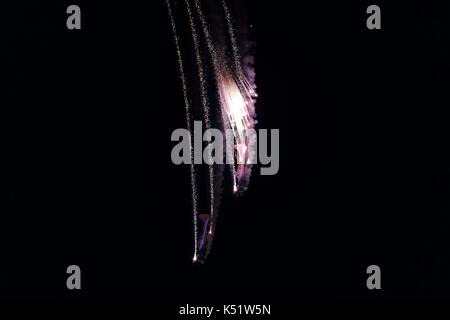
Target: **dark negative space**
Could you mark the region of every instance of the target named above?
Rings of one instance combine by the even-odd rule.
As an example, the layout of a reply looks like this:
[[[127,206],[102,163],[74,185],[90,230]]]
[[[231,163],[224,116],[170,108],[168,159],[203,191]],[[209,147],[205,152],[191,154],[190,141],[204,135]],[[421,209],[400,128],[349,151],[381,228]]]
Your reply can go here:
[[[188,166],[174,166],[170,159],[172,131],[185,126],[183,100],[170,27],[164,1],[108,3],[77,2],[82,10],[82,30],[67,31],[65,9],[70,3],[63,1],[21,1],[6,7],[5,67],[7,82],[1,110],[4,133],[4,199],[0,225],[2,255],[0,271],[1,298],[51,298],[64,299],[113,297],[202,298],[352,298],[356,299],[425,298],[448,298],[449,272],[449,163],[448,148],[449,29],[449,4],[382,3],[382,30],[367,31],[365,8],[372,3],[251,1],[245,2],[255,31],[257,84],[260,97],[257,106],[259,128],[280,128],[280,172],[274,176],[253,175],[248,193],[237,200],[227,199],[222,204],[213,251],[205,265],[192,265],[192,229]],[[77,263],[82,269],[82,290],[76,293],[66,289],[66,266]],[[382,269],[382,290],[377,292],[366,290],[366,268],[375,263]]]

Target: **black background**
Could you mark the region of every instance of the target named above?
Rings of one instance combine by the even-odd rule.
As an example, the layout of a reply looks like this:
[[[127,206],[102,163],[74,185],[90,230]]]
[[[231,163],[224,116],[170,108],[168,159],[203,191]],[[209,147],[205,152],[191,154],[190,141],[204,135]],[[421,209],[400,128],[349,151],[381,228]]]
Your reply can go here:
[[[248,5],[257,45],[256,66],[259,97],[257,111],[260,128],[280,128],[280,172],[275,176],[254,175],[248,193],[239,200],[223,203],[213,250],[206,265],[192,265],[192,234],[188,166],[174,166],[170,160],[172,130],[185,126],[181,90],[171,32],[164,1],[101,3],[78,1],[82,11],[82,30],[67,30],[65,9],[72,3],[61,1],[21,1],[2,10],[6,27],[5,47],[7,84],[1,110],[2,115],[5,198],[0,220],[2,256],[0,271],[0,293],[5,299],[91,299],[108,297],[134,299],[245,299],[332,299],[383,300],[411,298],[448,298],[450,281],[449,168],[448,144],[449,130],[449,4],[378,3],[382,11],[382,30],[369,31],[366,27],[366,7],[373,3],[250,1]],[[66,290],[66,267],[72,263],[82,267],[82,290],[77,292]],[[366,290],[366,268],[373,263],[382,269],[382,291]]]

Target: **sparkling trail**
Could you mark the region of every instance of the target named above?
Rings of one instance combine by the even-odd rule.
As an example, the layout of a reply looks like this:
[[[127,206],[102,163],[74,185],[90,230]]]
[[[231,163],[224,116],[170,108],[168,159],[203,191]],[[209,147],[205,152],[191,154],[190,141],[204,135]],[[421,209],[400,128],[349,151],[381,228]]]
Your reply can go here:
[[[194,232],[194,256],[193,260],[196,261],[197,257],[197,243],[198,239],[197,220],[198,211],[197,206],[197,197],[196,174],[194,162],[194,156],[192,142],[192,128],[191,123],[192,121],[191,108],[188,97],[187,90],[187,84],[184,69],[181,51],[178,38],[176,26],[170,3],[170,0],[166,0],[167,7],[173,35],[175,45],[177,54],[177,58],[182,86],[183,95],[185,106],[186,121],[187,129],[190,134],[189,145],[191,161],[190,168],[191,189],[192,193],[193,218]]]
[[[189,0],[185,0],[186,7],[187,11],[193,40],[197,66],[200,83],[200,89],[206,130],[211,129],[210,114],[209,103],[207,95],[206,84],[204,73],[204,69],[202,59],[200,53],[198,36],[197,32],[197,28],[192,13],[191,6]],[[214,196],[215,192],[214,187],[214,166],[210,164],[208,168],[209,174],[210,198],[210,215],[213,216],[214,212],[214,203],[215,201]]]

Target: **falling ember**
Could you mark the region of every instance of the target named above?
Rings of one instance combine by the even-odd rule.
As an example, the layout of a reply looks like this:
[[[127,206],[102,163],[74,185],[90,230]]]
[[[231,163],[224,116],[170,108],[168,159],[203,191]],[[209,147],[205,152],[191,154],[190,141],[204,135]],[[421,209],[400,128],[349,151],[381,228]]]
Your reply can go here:
[[[169,0],[166,0],[167,9],[174,39],[174,43],[176,48],[177,55],[177,59],[180,72],[180,76],[182,85],[183,97],[185,105],[186,123],[188,131],[192,134],[191,121],[192,123],[191,106],[188,98],[187,89],[187,84],[186,77],[184,71],[184,66],[179,42],[174,18]],[[197,192],[196,173],[193,158],[194,160],[193,147],[190,141],[190,157],[191,161],[190,168],[190,173],[191,185],[193,214],[194,236],[194,261],[196,261],[197,249]]]
[[[197,66],[198,86],[193,86],[192,90],[199,93],[201,102],[202,117],[207,129],[211,128],[213,119],[223,119],[219,126],[224,131],[231,131],[233,135],[225,135],[227,146],[233,146],[234,152],[232,162],[229,166],[232,183],[231,187],[223,186],[234,194],[239,195],[246,191],[249,185],[254,154],[256,147],[256,138],[250,134],[254,130],[256,123],[255,105],[258,95],[255,91],[253,67],[248,65],[248,61],[253,61],[253,57],[247,57],[247,65],[243,66],[238,43],[245,41],[236,36],[230,11],[225,0],[208,1],[208,5],[213,6],[215,14],[210,14],[209,19],[222,19],[211,23],[204,14],[200,0],[184,0],[184,7],[191,35],[192,47],[196,57],[193,62]],[[197,199],[198,181],[195,168],[191,167],[191,178],[193,209],[194,239],[194,253],[193,262],[205,262],[211,248],[217,220],[217,213],[221,196],[218,192],[222,192],[223,171],[215,171],[214,165],[208,165],[208,178],[209,212],[198,215],[197,210]],[[184,73],[180,46],[173,13],[171,9],[170,0],[166,0],[177,52],[187,116],[188,128],[190,132],[192,118],[190,101],[187,97],[187,82]],[[216,94],[211,96],[210,88],[215,86]],[[209,79],[214,79],[213,85],[209,86]],[[226,26],[224,31],[220,26]]]

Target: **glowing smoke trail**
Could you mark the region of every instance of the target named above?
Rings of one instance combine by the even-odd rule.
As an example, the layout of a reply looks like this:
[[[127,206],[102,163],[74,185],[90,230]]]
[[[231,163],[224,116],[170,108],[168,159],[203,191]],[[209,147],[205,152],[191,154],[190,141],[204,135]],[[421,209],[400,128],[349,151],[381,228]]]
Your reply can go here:
[[[194,261],[196,260],[197,254],[198,241],[197,220],[198,211],[197,208],[197,198],[196,175],[194,163],[194,158],[192,142],[192,130],[191,126],[192,118],[190,109],[191,109],[187,93],[187,87],[183,64],[181,52],[178,39],[175,21],[171,9],[170,0],[166,0],[166,4],[167,6],[175,44],[177,53],[177,57],[182,85],[183,95],[185,105],[187,129],[190,133],[189,145],[191,161],[190,168],[190,172],[192,195],[193,216],[194,232]]]
[[[194,47],[198,72],[200,83],[200,89],[206,130],[208,130],[211,128],[210,115],[209,105],[206,88],[206,82],[203,68],[203,64],[200,53],[196,24],[195,24],[189,0],[185,0],[186,8],[187,9]],[[214,212],[214,166],[209,164],[209,174],[210,196],[210,215],[213,216]]]

